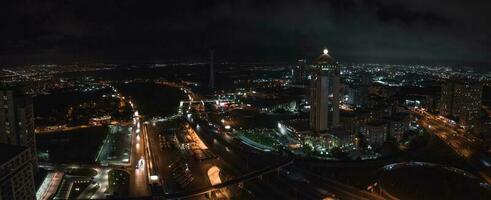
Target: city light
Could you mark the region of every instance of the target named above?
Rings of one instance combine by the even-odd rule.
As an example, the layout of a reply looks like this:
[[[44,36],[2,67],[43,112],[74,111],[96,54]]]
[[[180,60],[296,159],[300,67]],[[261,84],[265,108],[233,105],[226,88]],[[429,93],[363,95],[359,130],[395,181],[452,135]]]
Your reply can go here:
[[[0,166],[7,166],[7,174],[0,169],[0,199],[188,199],[491,199],[491,55],[488,1],[462,1],[438,4],[425,1],[378,1],[374,3],[340,4],[317,1],[273,2],[221,2],[207,3],[181,2],[168,5],[163,1],[147,3],[115,1],[103,4],[73,1],[67,6],[61,1],[47,3],[16,1],[0,8],[8,23],[2,24],[0,55],[0,124]]]
[[[136,167],[137,169],[142,170],[145,164],[145,161],[143,157],[138,161],[138,163]]]
[[[157,175],[151,175],[150,178],[150,180],[154,181],[158,181],[159,180],[159,176]]]

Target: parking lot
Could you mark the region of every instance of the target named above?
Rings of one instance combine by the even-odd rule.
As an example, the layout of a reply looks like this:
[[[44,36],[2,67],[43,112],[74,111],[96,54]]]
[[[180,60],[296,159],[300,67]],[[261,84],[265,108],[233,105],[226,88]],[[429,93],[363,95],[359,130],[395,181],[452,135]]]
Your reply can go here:
[[[220,162],[216,155],[211,152],[188,125],[182,123],[177,127],[167,126],[164,124],[157,124],[154,126],[149,127],[150,134],[153,138],[151,141],[155,144],[151,144],[153,150],[160,152],[155,154],[159,158],[156,159],[160,176],[164,179],[163,190],[166,192],[171,192],[196,189],[211,185],[207,176],[208,169],[217,162]]]

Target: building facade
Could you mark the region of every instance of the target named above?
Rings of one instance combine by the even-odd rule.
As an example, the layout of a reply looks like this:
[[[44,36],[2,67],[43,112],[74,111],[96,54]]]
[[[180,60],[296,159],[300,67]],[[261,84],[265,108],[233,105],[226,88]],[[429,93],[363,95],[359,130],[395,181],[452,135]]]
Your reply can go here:
[[[367,124],[365,132],[362,134],[364,135],[368,145],[369,145],[376,148],[380,147],[383,145],[387,138],[387,127],[388,127],[386,122],[376,120],[378,121],[372,121]]]
[[[365,131],[366,127],[366,124],[370,121],[369,118],[369,113],[365,111],[359,110],[355,110],[357,111],[347,112],[341,112],[341,123],[340,123],[345,129],[347,131],[352,134],[357,134]]]
[[[0,144],[0,199],[10,200],[14,200],[35,199],[35,187],[32,161],[32,157],[31,152],[29,148],[20,146],[4,144]]]
[[[368,105],[369,91],[368,86],[364,85],[350,85],[347,89],[347,96],[346,103],[353,106],[357,108],[363,108],[367,106]]]
[[[306,60],[304,59],[299,59],[297,63],[292,69],[292,82],[295,84],[303,84],[306,76],[305,74],[306,68]]]
[[[410,114],[406,113],[393,113],[391,117],[389,119],[388,117],[389,127],[389,135],[394,138],[396,142],[400,142],[403,138],[405,134],[409,129],[410,121]]]
[[[328,91],[329,81],[328,76],[320,71],[313,74],[311,81],[311,91],[310,104],[311,108],[310,113],[310,128],[316,131],[327,131],[328,127],[329,127],[328,122],[329,119],[328,114],[329,110],[328,99],[329,98]]]
[[[340,90],[339,69],[337,64],[333,58],[328,53],[326,49],[323,54],[320,56],[312,67],[313,71],[311,77],[311,84],[310,91],[311,89],[310,104],[311,108],[310,113],[310,128],[316,132],[325,132],[331,128],[339,126],[339,112]]]
[[[23,146],[28,147],[32,156],[32,165],[37,166],[36,156],[36,143],[34,129],[34,122],[32,98],[30,95],[25,94],[22,88],[0,88],[0,104],[2,107],[0,113],[0,143]]]
[[[462,80],[448,80],[441,86],[440,115],[452,118],[457,120],[458,124],[468,131],[474,128],[478,125],[481,111],[482,99],[482,89],[483,87],[481,83],[476,81]]]

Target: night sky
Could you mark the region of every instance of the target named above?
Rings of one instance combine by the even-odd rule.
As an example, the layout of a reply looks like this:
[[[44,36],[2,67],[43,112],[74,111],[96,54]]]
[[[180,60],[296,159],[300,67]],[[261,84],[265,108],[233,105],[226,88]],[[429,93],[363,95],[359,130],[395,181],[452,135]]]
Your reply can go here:
[[[26,0],[10,0],[0,2],[0,63],[19,63],[122,62],[153,62],[205,60],[210,48],[216,49],[217,59],[227,61],[250,62],[292,62],[302,57],[315,58],[325,46],[329,48],[332,55],[343,62],[418,63],[459,64],[473,65],[491,69],[491,1],[487,0],[326,0],[313,1],[223,0],[170,1],[114,0],[60,0],[56,1]]]

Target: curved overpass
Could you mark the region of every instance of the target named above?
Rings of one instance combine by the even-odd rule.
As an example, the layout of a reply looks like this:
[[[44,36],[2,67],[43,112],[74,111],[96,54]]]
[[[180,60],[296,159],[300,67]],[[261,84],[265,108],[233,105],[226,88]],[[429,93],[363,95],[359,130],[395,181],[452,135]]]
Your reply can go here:
[[[229,180],[219,184],[206,187],[194,190],[180,192],[165,194],[162,195],[163,198],[168,199],[186,198],[201,195],[215,191],[224,188],[238,184],[247,181],[260,177],[262,175],[270,173],[276,171],[293,163],[295,159],[289,158],[279,163],[260,169],[253,171],[241,176],[231,180]]]

